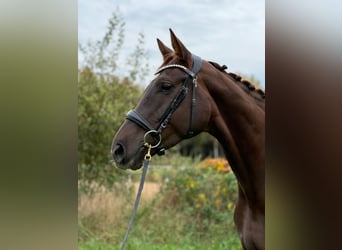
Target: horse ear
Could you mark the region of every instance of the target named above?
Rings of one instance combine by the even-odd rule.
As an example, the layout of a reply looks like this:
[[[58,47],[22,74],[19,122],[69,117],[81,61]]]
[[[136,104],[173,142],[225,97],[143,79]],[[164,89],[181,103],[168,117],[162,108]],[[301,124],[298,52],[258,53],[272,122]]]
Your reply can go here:
[[[172,30],[170,28],[170,32],[172,45],[175,51],[176,55],[177,55],[181,58],[189,65],[191,65],[192,61],[192,57],[191,52],[188,51],[188,50],[183,44],[176,36]]]
[[[165,61],[166,57],[172,53],[174,52],[168,47],[160,40],[157,37],[157,41],[158,45],[160,51],[163,56],[163,57]]]

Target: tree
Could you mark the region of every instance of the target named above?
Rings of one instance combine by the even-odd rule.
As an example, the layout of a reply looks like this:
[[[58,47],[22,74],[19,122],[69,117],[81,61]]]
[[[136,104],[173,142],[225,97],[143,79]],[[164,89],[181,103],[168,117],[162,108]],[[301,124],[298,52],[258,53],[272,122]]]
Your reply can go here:
[[[79,75],[78,102],[79,106],[78,111],[78,147],[79,179],[88,182],[94,181],[112,185],[115,179],[116,172],[113,164],[111,164],[111,153],[110,155],[111,142],[115,134],[123,120],[128,109],[134,106],[137,102],[138,97],[141,93],[141,89],[132,83],[127,79],[119,80],[116,76],[106,77],[94,73],[88,68],[84,68]]]
[[[121,172],[116,169],[111,161],[112,157],[110,152],[112,140],[114,136],[125,117],[127,111],[135,106],[142,91],[140,87],[134,84],[133,80],[144,77],[148,72],[147,54],[144,49],[144,35],[139,33],[136,49],[126,60],[127,64],[130,69],[126,77],[120,78],[115,75],[118,73],[120,52],[124,43],[124,28],[125,24],[120,14],[114,12],[112,16],[109,20],[108,28],[103,38],[95,42],[89,42],[85,45],[79,44],[79,49],[83,56],[83,66],[79,69],[78,88],[78,168],[79,183],[84,188],[90,187],[91,183],[95,181],[100,184],[105,184],[110,187],[119,177]],[[142,61],[144,66],[140,68]]]
[[[125,23],[121,14],[117,11],[118,12],[113,12],[112,17],[108,21],[108,27],[104,37],[100,40],[94,42],[88,41],[86,45],[79,43],[79,49],[83,57],[84,63],[84,67],[88,67],[93,71],[102,74],[108,74],[112,75],[117,71],[118,65],[119,54],[124,42],[124,29]]]
[[[134,51],[124,60],[127,64],[119,63],[121,50],[125,41],[125,23],[123,18],[118,9],[112,15],[108,22],[108,28],[102,39],[94,42],[88,40],[87,45],[79,44],[79,49],[80,53],[83,58],[83,67],[88,67],[94,72],[104,75],[113,75],[118,74],[119,70],[124,71],[120,66],[128,68],[128,73],[127,77],[134,82],[137,80],[143,81],[148,74],[149,71],[148,56],[145,46],[145,35],[141,32],[139,33],[137,39],[137,44]]]
[[[143,33],[139,33],[138,38],[138,42],[134,51],[130,56],[127,61],[127,63],[131,68],[129,73],[130,77],[134,83],[138,78],[141,82],[142,81],[144,80],[149,71],[149,66],[147,60],[148,60],[146,51],[145,51],[144,47],[145,43],[144,39],[144,35]]]

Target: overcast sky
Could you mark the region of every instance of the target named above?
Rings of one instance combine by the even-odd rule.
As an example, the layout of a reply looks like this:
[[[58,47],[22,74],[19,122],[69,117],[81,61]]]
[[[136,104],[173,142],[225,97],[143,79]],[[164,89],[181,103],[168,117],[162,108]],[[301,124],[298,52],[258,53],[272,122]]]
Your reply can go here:
[[[227,65],[230,72],[238,72],[249,75],[254,75],[265,87],[265,1],[251,0],[184,0],[180,1],[174,0],[120,0],[78,0],[78,30],[79,42],[84,43],[89,40],[94,41],[101,39],[106,31],[108,20],[118,7],[125,21],[125,45],[122,53],[127,54],[132,53],[136,44],[138,32],[143,32],[145,36],[146,46],[149,58],[150,74],[143,85],[147,85],[152,78],[153,73],[163,60],[156,44],[156,38],[161,39],[166,45],[171,46],[168,28],[171,28],[189,50],[204,59]]]

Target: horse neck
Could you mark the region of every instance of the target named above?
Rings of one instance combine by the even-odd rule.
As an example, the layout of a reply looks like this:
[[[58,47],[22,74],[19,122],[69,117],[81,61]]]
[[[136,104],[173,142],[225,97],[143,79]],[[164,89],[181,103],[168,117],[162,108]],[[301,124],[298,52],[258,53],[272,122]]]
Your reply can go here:
[[[238,180],[241,191],[249,201],[254,202],[264,200],[264,176],[265,172],[264,168],[265,162],[265,126],[264,122],[265,116],[264,110],[257,104],[253,97],[248,95],[238,84],[225,73],[219,73],[215,72],[204,79],[205,84],[211,97],[212,116],[208,131],[218,139],[223,148],[234,173]]]

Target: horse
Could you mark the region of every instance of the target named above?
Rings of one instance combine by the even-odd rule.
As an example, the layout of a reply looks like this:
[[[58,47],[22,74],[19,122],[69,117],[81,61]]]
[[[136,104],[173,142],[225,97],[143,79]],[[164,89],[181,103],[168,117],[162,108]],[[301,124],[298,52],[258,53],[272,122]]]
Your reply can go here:
[[[214,62],[203,60],[189,51],[170,28],[170,33],[173,50],[157,39],[158,46],[163,58],[163,62],[156,72],[156,76],[146,88],[140,101],[134,110],[129,111],[126,118],[113,140],[111,151],[117,168],[135,170],[141,168],[143,160],[147,150],[151,150],[151,155],[157,154],[162,155],[166,149],[170,148],[185,139],[193,137],[202,132],[206,132],[217,138],[223,149],[226,157],[238,182],[238,198],[234,212],[234,220],[243,249],[265,249],[265,104],[265,94],[263,90],[257,89],[254,85],[235,74],[226,72],[226,67]],[[146,147],[146,140],[151,145],[152,149]]]

